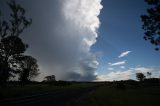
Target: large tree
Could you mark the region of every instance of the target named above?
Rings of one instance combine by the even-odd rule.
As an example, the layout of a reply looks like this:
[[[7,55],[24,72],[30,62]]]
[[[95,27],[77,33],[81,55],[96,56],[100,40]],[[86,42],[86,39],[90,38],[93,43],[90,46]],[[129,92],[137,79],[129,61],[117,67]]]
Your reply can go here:
[[[27,19],[25,16],[25,12],[24,8],[23,8],[18,4],[16,4],[14,0],[12,0],[12,1],[8,3],[9,8],[10,6],[11,12],[9,21],[3,20],[2,14],[0,11],[0,84],[5,84],[5,83],[12,75],[13,77],[15,73],[18,73],[18,70],[14,70],[16,69],[13,67],[17,66],[14,64],[16,64],[14,60],[16,56],[23,54],[26,50],[28,46],[28,45],[24,43],[20,37],[19,37],[26,27],[27,28],[31,23],[31,19]]]
[[[16,61],[17,65],[16,63],[17,67],[17,70],[19,70],[19,80],[24,84],[31,80],[33,78],[37,76],[38,74],[39,76],[39,71],[37,61],[36,59],[30,56],[20,55],[15,57]]]
[[[146,76],[142,73],[136,73],[136,76],[137,80],[142,81],[144,80]]]
[[[145,30],[145,34],[144,38],[145,40],[149,40],[152,44],[156,46],[156,50],[159,50],[160,44],[160,0],[144,0],[148,3],[147,4],[151,6],[148,10],[147,8],[147,13],[146,15],[142,15],[141,18],[143,23],[143,27],[141,27]]]

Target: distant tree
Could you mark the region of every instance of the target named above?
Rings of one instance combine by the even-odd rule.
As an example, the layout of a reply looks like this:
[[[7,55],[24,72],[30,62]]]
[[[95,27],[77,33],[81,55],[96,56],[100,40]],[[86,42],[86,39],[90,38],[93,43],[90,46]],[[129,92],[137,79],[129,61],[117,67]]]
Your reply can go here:
[[[147,72],[147,75],[150,79],[152,74],[151,72]]]
[[[141,27],[145,30],[145,34],[144,38],[145,40],[149,40],[152,44],[156,46],[156,49],[154,50],[159,50],[160,42],[160,0],[145,0],[148,4],[149,6],[150,4],[151,8],[147,9],[147,13],[149,14],[143,15],[141,17],[143,23],[143,27]]]
[[[137,80],[142,81],[145,79],[145,75],[142,73],[136,73],[136,76]]]
[[[39,71],[37,63],[37,60],[34,58],[30,56],[19,55],[21,56],[17,56],[15,57],[17,65],[17,70],[19,70],[19,79],[22,83],[23,84],[27,83],[29,81],[33,78],[39,75]]]
[[[56,81],[55,76],[56,75],[52,75],[51,76],[47,76],[43,79],[45,80],[43,81],[50,82]]]
[[[26,28],[31,24],[31,19],[26,19],[25,14],[25,10],[18,4],[16,4],[14,0],[8,3],[8,4],[11,10],[10,19],[9,21],[3,20],[1,12],[0,13],[0,85],[1,85],[5,84],[8,79],[9,81],[9,78],[14,76],[15,73],[19,73],[18,72],[17,70],[14,70],[16,65],[15,64],[14,57],[21,54],[25,52],[28,47],[28,45],[24,43],[23,42],[21,38],[19,37],[20,35],[24,30]]]

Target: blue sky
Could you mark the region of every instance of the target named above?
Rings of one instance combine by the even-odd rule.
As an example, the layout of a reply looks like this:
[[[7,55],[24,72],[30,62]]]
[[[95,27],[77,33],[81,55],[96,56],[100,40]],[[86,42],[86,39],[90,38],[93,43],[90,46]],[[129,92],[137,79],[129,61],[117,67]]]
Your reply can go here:
[[[99,30],[99,36],[97,40],[97,43],[94,45],[93,50],[98,50],[103,52],[103,57],[100,61],[105,64],[108,62],[117,61],[118,57],[118,54],[119,56],[121,52],[128,51],[126,50],[132,51],[130,55],[123,59],[127,59],[129,63],[128,66],[142,65],[146,66],[150,65],[152,66],[159,65],[158,61],[160,56],[159,53],[154,50],[154,46],[153,46],[148,42],[146,42],[143,38],[143,32],[144,32],[141,27],[142,24],[140,16],[146,12],[146,7],[147,9],[146,3],[141,0],[125,0],[121,1],[113,0],[103,0],[102,2],[103,8],[101,12],[100,18],[101,22],[101,26]]]
[[[141,15],[146,13],[147,5],[143,0],[103,0],[102,2],[103,8],[101,12],[100,18],[101,24],[99,31],[99,36],[97,40],[97,43],[93,46],[92,50],[95,51],[101,51],[103,55],[102,56],[99,60],[100,65],[99,66],[98,70],[98,74],[102,75],[103,74],[109,73],[114,70],[108,70],[108,68],[112,67],[108,65],[109,62],[113,63],[121,61],[126,60],[126,64],[122,65],[128,68],[137,67],[159,67],[159,62],[160,56],[159,51],[155,51],[154,49],[155,47],[148,42],[143,39],[143,35],[142,24],[140,16]],[[129,55],[122,58],[118,58],[118,57],[121,53],[126,51],[131,51],[131,53],[127,54]],[[125,69],[121,69],[120,67],[121,65],[117,65],[119,66],[114,66],[115,70],[113,71],[119,70],[127,70]]]

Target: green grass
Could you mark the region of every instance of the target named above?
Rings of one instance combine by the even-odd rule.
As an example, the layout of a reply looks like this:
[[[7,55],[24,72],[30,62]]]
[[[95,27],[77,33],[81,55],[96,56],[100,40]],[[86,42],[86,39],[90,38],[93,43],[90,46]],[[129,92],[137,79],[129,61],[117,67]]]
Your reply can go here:
[[[75,102],[79,106],[160,106],[160,87],[152,87],[142,88],[130,89],[126,89],[122,90],[111,87],[105,86],[103,86],[92,92],[87,95],[86,95]]]
[[[48,92],[53,91],[59,89],[58,87],[45,85],[28,85],[24,86],[18,86],[14,87],[10,86],[12,87],[0,88],[0,98],[6,98],[13,97],[26,96],[30,95],[39,94],[44,92]]]
[[[77,99],[71,103],[68,103],[68,106],[111,106],[160,106],[160,86],[143,87],[133,88],[118,89],[113,86],[110,86],[104,85],[102,86],[93,90],[81,96]],[[46,93],[49,92],[54,92],[62,90],[67,92],[67,90],[84,89],[94,86],[98,84],[90,83],[78,83],[68,86],[58,86],[43,84],[28,85],[24,86],[8,87],[4,89],[5,88],[0,88],[0,97],[1,99],[4,98],[16,97],[33,95]]]
[[[96,85],[94,84],[90,83],[92,84],[78,83],[80,84],[74,84],[67,86],[57,86],[45,84],[36,84],[21,86],[11,86],[3,88],[0,88],[0,99],[9,98],[18,97],[27,96],[41,94],[47,93],[54,92],[62,90],[75,89],[83,89],[94,86]]]

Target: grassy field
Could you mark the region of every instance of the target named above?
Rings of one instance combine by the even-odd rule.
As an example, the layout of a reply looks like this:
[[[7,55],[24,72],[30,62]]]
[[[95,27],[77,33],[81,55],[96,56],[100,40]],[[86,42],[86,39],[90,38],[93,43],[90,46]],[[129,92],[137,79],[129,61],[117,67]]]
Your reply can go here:
[[[107,86],[103,86],[89,93],[89,94],[84,96],[84,97],[79,98],[73,105],[77,104],[79,106],[160,106],[160,86],[156,86],[141,88],[135,88],[133,89],[129,88],[123,89],[119,89]]]
[[[95,86],[98,84],[90,83],[92,84],[84,83],[74,83],[76,84],[62,86],[58,86],[47,84],[34,84],[22,86],[9,86],[4,88],[0,88],[0,99],[8,98],[19,97],[34,95],[42,94],[47,93],[61,91],[67,90],[78,89],[84,89],[90,87]]]
[[[102,83],[77,83],[67,86],[57,86],[45,84],[40,84],[21,86],[14,87],[0,88],[0,98],[2,99],[6,98],[15,97],[25,96],[32,95],[41,94],[49,92],[64,91],[70,90],[85,89],[92,87],[94,88],[92,90],[88,92],[88,91],[84,94],[80,96],[73,101],[67,103],[66,105],[71,106],[160,106],[160,86],[148,86],[142,87],[142,86],[134,88],[133,87],[117,88],[115,86]]]

